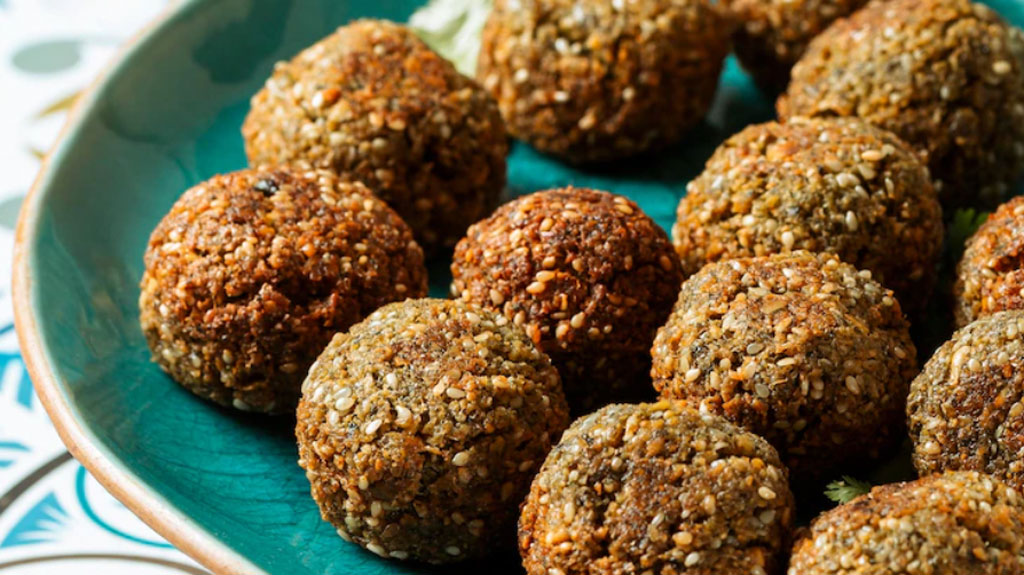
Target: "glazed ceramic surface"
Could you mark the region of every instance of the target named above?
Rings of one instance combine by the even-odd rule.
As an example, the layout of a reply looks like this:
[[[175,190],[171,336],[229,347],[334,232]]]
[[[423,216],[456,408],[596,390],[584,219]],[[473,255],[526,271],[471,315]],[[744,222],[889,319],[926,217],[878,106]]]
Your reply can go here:
[[[19,230],[15,269],[19,328],[30,368],[43,399],[72,450],[121,499],[170,540],[217,571],[229,573],[316,574],[379,574],[443,572],[416,565],[386,562],[341,540],[320,518],[302,471],[297,466],[292,421],[243,415],[199,400],[172,382],[151,360],[138,323],[137,301],[143,254],[150,231],[184,189],[210,176],[246,166],[239,130],[251,95],[259,89],[275,61],[288,57],[353,18],[374,17],[405,21],[417,4],[399,0],[212,0],[186,2],[143,35],[111,69],[73,114],[70,126],[26,202]],[[713,111],[682,143],[659,154],[586,171],[570,168],[516,144],[509,159],[509,196],[567,184],[595,187],[631,196],[667,230],[685,186],[723,138],[754,122],[772,119],[772,107],[730,59]],[[1024,25],[1024,1],[1005,0],[990,2],[1014,23]],[[431,266],[432,294],[444,296],[449,280],[444,259]],[[485,568],[492,572],[521,573],[515,553],[496,556]],[[480,572],[482,565],[442,571]]]

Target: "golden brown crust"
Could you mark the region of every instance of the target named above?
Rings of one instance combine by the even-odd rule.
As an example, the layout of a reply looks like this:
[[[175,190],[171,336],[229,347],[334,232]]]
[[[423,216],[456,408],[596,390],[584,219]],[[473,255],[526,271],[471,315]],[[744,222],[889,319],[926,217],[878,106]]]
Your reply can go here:
[[[348,24],[287,62],[279,63],[263,89],[252,98],[251,110],[242,129],[250,163],[292,164],[331,169],[347,180],[362,181],[403,216],[428,254],[453,245],[468,226],[495,207],[505,183],[507,145],[505,128],[494,100],[472,80],[463,76],[403,26],[383,21],[361,20]]]
[[[381,556],[445,564],[483,555],[512,542],[518,503],[547,453],[569,421],[557,371],[520,328],[499,315],[458,301],[421,299],[385,306],[346,333],[337,335],[311,369],[298,410],[297,432],[300,459],[324,518],[336,526],[340,535]]]
[[[855,119],[797,119],[784,124],[772,123],[751,126],[723,143],[708,162],[704,172],[688,185],[687,194],[679,204],[672,238],[688,275],[695,273],[708,262],[802,250],[833,253],[857,268],[871,270],[874,278],[894,291],[907,313],[923,310],[933,286],[943,238],[942,212],[926,168],[903,142],[890,133]]]
[[[1024,309],[1024,197],[1016,197],[999,207],[967,242],[966,249],[957,270],[957,280],[954,287],[956,322],[962,327],[980,317],[1003,310]]]
[[[261,412],[289,412],[294,409],[305,372],[335,332],[344,330],[386,302],[426,295],[427,280],[422,251],[399,216],[361,184],[342,182],[328,172],[295,172],[276,169],[254,169],[217,176],[185,192],[152,233],[146,253],[140,300],[141,323],[155,361],[190,391],[221,404]]]
[[[619,575],[629,573],[656,573],[676,575],[765,575],[777,572],[795,510],[784,469],[774,449],[759,437],[736,428],[721,418],[701,415],[679,402],[666,401],[655,404],[610,405],[573,423],[550,454],[533,483],[519,522],[519,547],[528,575]]]
[[[730,29],[720,9],[705,0],[618,0],[580,3],[574,0],[498,0],[483,33],[477,76],[497,100],[511,134],[546,152],[576,163],[611,160],[662,147],[679,139],[685,131],[703,118],[713,98],[724,59],[728,52]]]
[[[980,205],[995,206],[1024,170],[1024,37],[1017,28],[1007,25],[993,10],[969,0],[876,0],[847,19],[840,20],[815,39],[793,71],[789,89],[778,101],[779,118],[798,116],[856,116],[895,133],[925,156],[945,208]]]
[[[868,494],[819,516],[795,546],[788,575],[882,575],[927,573],[931,575],[1020,575],[1024,570],[1024,502],[1015,490],[991,477],[972,472],[961,472],[927,477],[914,482],[885,485],[874,489]]]
[[[665,232],[633,202],[624,197],[588,189],[566,188],[534,193],[505,204],[489,218],[473,225],[457,246],[452,265],[454,296],[499,311],[523,327],[551,358],[560,371],[572,408],[582,414],[611,401],[635,399],[648,392],[649,350],[656,330],[667,318],[682,280],[680,265]]]
[[[952,338],[938,349],[912,384],[908,401],[909,430],[914,443],[914,464],[922,475],[947,470],[972,470],[986,472],[1018,489],[1024,489],[1024,460],[1020,457],[1024,449],[1024,311],[1014,310],[985,316],[955,333]]]
[[[894,443],[902,432],[907,388],[916,371],[915,349],[908,333],[908,326],[892,293],[831,254],[796,253],[711,263],[684,283],[673,313],[654,341],[652,378],[662,397],[684,399],[705,412],[718,414],[764,437],[776,447],[797,481],[814,481],[837,469],[874,458]]]
[[[725,0],[725,4],[739,25],[733,37],[736,55],[746,70],[750,72],[761,88],[771,95],[777,94],[785,89],[789,81],[791,68],[802,56],[811,40],[838,19],[849,15],[866,4],[869,0]]]

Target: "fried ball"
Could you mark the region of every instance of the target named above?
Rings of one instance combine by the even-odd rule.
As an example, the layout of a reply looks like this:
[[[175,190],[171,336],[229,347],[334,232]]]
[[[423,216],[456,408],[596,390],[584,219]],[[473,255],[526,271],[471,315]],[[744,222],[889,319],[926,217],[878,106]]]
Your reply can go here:
[[[178,382],[197,395],[227,406],[259,412],[292,413],[308,368],[335,332],[344,330],[387,302],[426,295],[427,278],[422,251],[401,218],[362,184],[342,182],[331,173],[260,168],[219,175],[186,191],[153,231],[146,252],[139,304],[141,325],[155,361]]]
[[[381,556],[440,564],[477,557],[513,541],[517,508],[542,461],[569,421],[557,371],[521,329],[501,315],[456,301],[425,299],[406,301],[381,308],[348,332],[336,336],[314,365],[304,383],[296,430],[300,459],[323,517],[337,528],[339,535]]]
[[[908,406],[910,436],[914,441],[914,465],[922,475],[947,470],[973,470],[985,472],[1001,479],[1019,490],[1024,489],[1024,359],[1024,311],[1014,310],[992,314],[976,321],[956,332],[952,338],[938,349],[911,385]]]
[[[652,573],[687,575],[763,575],[776,573],[781,566],[780,553],[787,544],[795,506],[787,482],[787,473],[774,449],[762,438],[737,428],[722,418],[698,413],[679,402],[664,401],[656,404],[612,404],[573,423],[547,458],[528,495],[519,523],[519,548],[528,575],[606,575]]]
[[[687,186],[687,194],[679,205],[673,239],[687,275],[698,272],[707,262],[801,250],[833,253],[857,268],[872,271],[873,277],[894,291],[905,310],[922,311],[933,286],[943,239],[942,211],[925,167],[914,153],[892,134],[855,119],[795,119],[786,124],[768,123],[749,127],[725,142],[708,162],[705,171]]]
[[[654,385],[663,398],[681,398],[705,412],[723,415],[733,422],[764,437],[776,447],[797,482],[812,483],[835,471],[877,457],[898,440],[903,430],[905,400],[909,383],[916,373],[915,349],[908,333],[908,325],[892,292],[833,255],[798,252],[792,254],[740,259],[709,264],[685,282],[669,322],[659,332],[652,348]]]
[[[1024,169],[1024,36],[989,8],[967,0],[876,0],[849,18],[839,21],[815,39],[793,70],[790,86],[778,103],[779,117],[808,116],[856,116],[896,133],[926,158],[944,206],[949,210],[960,206],[996,206]]]
[[[279,63],[263,89],[252,98],[251,109],[242,129],[250,162],[309,166],[334,170],[344,179],[364,182],[408,222],[428,254],[453,245],[469,225],[493,210],[505,185],[507,144],[505,129],[495,101],[472,80],[463,76],[403,26],[383,21],[359,20],[341,28],[287,62]]]
[[[904,574],[955,575],[1016,575],[1024,572],[1024,502],[1015,490],[993,478],[975,472],[960,472],[927,477],[913,482],[887,485],[874,488],[870,493],[825,513],[816,519],[794,548],[788,575],[881,575]]]
[[[961,327],[980,317],[1002,310],[1015,309],[1024,309],[1024,197],[1016,197],[999,207],[967,242],[965,251],[957,270],[957,280],[954,287],[956,323]]]
[[[502,312],[520,326],[548,353],[559,370],[573,411],[582,414],[609,402],[640,399],[649,394],[650,345],[658,328],[668,317],[682,281],[682,272],[666,233],[628,198],[598,191],[571,187],[540,192],[517,199],[499,208],[491,217],[474,225],[456,248],[452,268],[454,297]]]
[[[707,0],[497,0],[484,30],[476,74],[485,88],[494,94],[511,134],[541,150],[576,164],[612,160],[659,148],[676,141],[703,118],[713,100],[723,62],[729,50],[730,27],[720,8]]]
[[[849,15],[866,4],[869,0],[724,0],[739,25],[734,35],[734,49],[743,67],[750,73],[761,88],[769,94],[777,94],[785,89],[790,77],[790,70],[805,52],[810,41],[836,20]]]

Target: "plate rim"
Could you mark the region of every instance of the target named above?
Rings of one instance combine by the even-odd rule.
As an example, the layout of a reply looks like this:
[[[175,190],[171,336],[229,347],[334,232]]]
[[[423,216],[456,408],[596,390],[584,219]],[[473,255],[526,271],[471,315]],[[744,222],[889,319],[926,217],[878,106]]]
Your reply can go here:
[[[56,169],[77,139],[84,120],[94,114],[103,94],[111,86],[119,71],[134,60],[141,50],[185,16],[205,4],[206,0],[170,0],[161,12],[123,44],[78,98],[70,110],[56,141],[42,161],[38,172],[22,203],[15,230],[11,284],[15,326],[23,361],[41,403],[67,449],[95,478],[107,491],[124,504],[145,523],[181,551],[215,573],[227,575],[270,575],[197,524],[133,473],[89,431],[71,401],[47,351],[37,324],[36,305],[33,289],[32,246],[39,233],[39,216]]]

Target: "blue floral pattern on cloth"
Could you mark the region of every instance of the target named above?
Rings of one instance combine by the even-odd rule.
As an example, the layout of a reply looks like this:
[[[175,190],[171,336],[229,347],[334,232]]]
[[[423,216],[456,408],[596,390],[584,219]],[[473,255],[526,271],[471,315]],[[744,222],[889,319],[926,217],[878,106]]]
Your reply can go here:
[[[4,166],[5,178],[0,185],[0,575],[141,575],[204,574],[208,572],[157,535],[107,492],[66,451],[36,397],[17,346],[10,293],[11,250],[18,205],[39,169],[39,160],[51,146],[75,97],[113,55],[118,45],[160,12],[169,0],[0,0],[0,127],[0,165]]]

